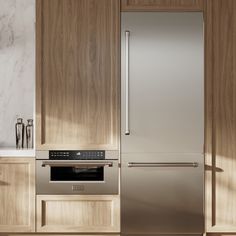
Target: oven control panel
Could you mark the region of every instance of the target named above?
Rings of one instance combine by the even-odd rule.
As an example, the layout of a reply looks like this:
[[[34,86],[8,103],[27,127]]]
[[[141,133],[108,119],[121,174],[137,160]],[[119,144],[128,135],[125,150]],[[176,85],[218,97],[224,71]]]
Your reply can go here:
[[[104,160],[105,158],[105,151],[101,150],[69,150],[71,151],[63,150],[53,150],[49,151],[49,159],[54,160]]]

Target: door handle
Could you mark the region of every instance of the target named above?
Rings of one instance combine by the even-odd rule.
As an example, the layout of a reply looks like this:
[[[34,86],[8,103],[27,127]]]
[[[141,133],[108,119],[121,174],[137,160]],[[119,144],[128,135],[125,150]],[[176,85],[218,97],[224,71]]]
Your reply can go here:
[[[113,162],[109,161],[100,161],[102,162],[96,161],[62,161],[58,160],[56,161],[43,161],[42,163],[42,167],[50,166],[51,167],[68,167],[85,168],[90,168],[103,167],[107,166],[109,167],[113,167]]]
[[[162,167],[191,167],[195,168],[199,166],[199,163],[195,162],[129,162],[128,165],[128,167]]]
[[[130,135],[129,118],[129,45],[130,31],[125,31],[125,135]]]

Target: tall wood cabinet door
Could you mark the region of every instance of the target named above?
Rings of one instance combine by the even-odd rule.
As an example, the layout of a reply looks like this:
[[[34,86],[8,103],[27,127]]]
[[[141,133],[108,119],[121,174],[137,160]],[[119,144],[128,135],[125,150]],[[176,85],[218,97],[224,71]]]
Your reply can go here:
[[[236,236],[236,233],[229,233],[231,234],[227,233],[207,233],[206,236]]]
[[[121,0],[121,7],[122,11],[199,11],[203,10],[204,2],[206,0]]]
[[[119,31],[120,19],[120,4],[119,0],[37,0],[37,81],[36,90],[37,96],[36,107],[37,129],[37,150],[76,148],[75,149],[103,149],[114,150],[119,148],[119,99],[120,81],[119,77],[120,63],[120,35]]]
[[[206,228],[207,232],[236,232],[236,139],[236,48],[236,0],[207,0],[206,44],[206,60],[207,64],[206,79],[206,92],[207,96],[206,105]]]
[[[35,163],[34,158],[22,158],[20,157],[16,158],[11,157],[7,158],[0,158],[0,232],[35,232]]]
[[[37,195],[37,232],[66,232],[89,233],[120,233],[120,197],[117,195]]]

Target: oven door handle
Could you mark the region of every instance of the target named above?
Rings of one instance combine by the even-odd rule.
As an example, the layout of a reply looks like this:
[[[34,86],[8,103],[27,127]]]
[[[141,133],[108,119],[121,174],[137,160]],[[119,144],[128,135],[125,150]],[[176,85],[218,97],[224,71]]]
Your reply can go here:
[[[50,166],[51,167],[71,167],[84,168],[88,167],[86,168],[104,167],[106,166],[110,167],[113,167],[113,162],[111,161],[71,161],[57,160],[55,161],[43,161],[42,163],[42,167]]]

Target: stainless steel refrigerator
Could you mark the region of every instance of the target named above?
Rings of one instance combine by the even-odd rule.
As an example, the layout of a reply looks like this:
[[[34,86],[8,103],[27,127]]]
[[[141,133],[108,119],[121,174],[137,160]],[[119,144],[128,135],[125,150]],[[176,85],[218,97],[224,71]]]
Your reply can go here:
[[[189,13],[185,12],[172,13],[164,12],[128,12],[122,13],[121,24],[121,88],[122,92],[121,101],[122,110],[121,117],[121,225],[122,235],[201,235],[204,231],[203,193],[204,185],[204,62],[204,52],[203,17],[202,13],[196,12]]]

